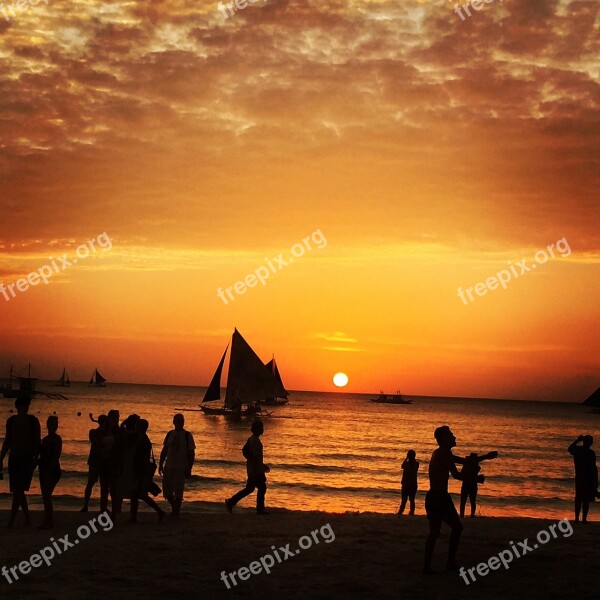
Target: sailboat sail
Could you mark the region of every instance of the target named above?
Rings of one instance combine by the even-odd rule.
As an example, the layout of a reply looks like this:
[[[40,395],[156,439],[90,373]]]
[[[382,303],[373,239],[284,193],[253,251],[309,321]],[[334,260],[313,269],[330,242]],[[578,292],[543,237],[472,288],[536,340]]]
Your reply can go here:
[[[66,387],[70,386],[70,380],[67,372],[65,367],[61,376],[57,384],[61,387]]]
[[[209,402],[217,400],[220,400],[220,387],[222,371],[225,359],[229,347],[228,345],[218,366],[207,390],[205,394],[204,398],[202,402]]]
[[[244,339],[239,332],[235,329],[232,340],[225,404],[225,408],[236,409],[242,404],[249,404],[261,401],[265,398],[274,396],[276,392],[276,381],[271,372],[267,369],[258,356]]]
[[[289,395],[283,384],[281,376],[276,362],[274,358],[265,365],[273,375],[275,382],[276,389],[275,392],[275,397],[283,398],[287,398]]]
[[[92,377],[89,383],[89,386],[95,385],[98,386],[102,386],[107,380],[101,375],[97,369],[96,369],[92,376]]]
[[[600,388],[599,388],[582,403],[587,406],[591,406],[595,408],[600,408]]]

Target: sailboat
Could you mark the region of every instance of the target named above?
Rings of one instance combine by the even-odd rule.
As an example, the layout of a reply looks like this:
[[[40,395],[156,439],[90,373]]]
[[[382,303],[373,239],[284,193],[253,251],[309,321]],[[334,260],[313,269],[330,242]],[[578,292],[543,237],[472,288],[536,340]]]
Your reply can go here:
[[[596,413],[600,413],[600,388],[599,388],[583,402],[583,406],[584,405],[592,407],[592,412]]]
[[[106,387],[106,382],[107,380],[101,375],[97,369],[96,368],[94,373],[93,373],[88,386],[89,387],[93,386],[98,387]]]
[[[232,336],[231,347],[227,346],[222,356],[208,388],[200,405],[201,410],[207,415],[246,416],[258,415],[262,413],[259,403],[267,398],[275,398],[280,391],[272,371],[268,369],[258,356],[237,330],[236,328]],[[223,407],[213,407],[208,404],[221,400],[220,382],[225,359],[229,350],[230,356],[225,398]]]
[[[56,387],[70,387],[70,381],[67,371],[66,373],[66,368],[64,368],[61,376],[58,381],[56,385]]]
[[[289,403],[288,398],[289,394],[285,388],[276,362],[274,357],[265,365],[272,374],[275,380],[276,386],[275,396],[264,399],[259,403],[269,406],[283,406]]]
[[[379,397],[371,400],[371,402],[377,403],[398,404],[412,404],[412,400],[408,400],[403,398],[399,390],[397,390],[396,394],[392,396],[384,394],[381,390]]]

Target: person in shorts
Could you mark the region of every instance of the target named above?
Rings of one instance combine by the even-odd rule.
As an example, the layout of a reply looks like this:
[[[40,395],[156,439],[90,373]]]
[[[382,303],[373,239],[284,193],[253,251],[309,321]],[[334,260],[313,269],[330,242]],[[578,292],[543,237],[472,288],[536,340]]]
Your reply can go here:
[[[11,511],[7,528],[13,528],[20,507],[23,511],[26,525],[30,525],[30,519],[26,495],[29,490],[36,465],[41,443],[41,430],[39,420],[34,416],[28,414],[31,399],[24,397],[18,397],[15,402],[17,414],[9,417],[6,423],[6,433],[0,454],[0,472],[2,472],[4,458],[9,453],[9,480],[10,490],[13,496]]]
[[[185,420],[183,414],[176,414],[173,419],[174,429],[168,432],[165,438],[159,461],[159,474],[163,476],[163,494],[171,506],[173,518],[179,516],[184,495],[185,479],[190,477],[195,457],[195,443],[192,434],[184,429]]]
[[[456,463],[461,464],[466,463],[464,458],[456,456],[452,453],[452,448],[456,446],[456,439],[448,426],[442,426],[435,429],[434,436],[439,447],[433,452],[429,466],[429,472],[430,488],[426,495],[425,506],[427,517],[429,521],[429,535],[426,542],[424,568],[425,573],[431,573],[431,563],[436,540],[440,533],[442,521],[446,523],[451,529],[446,569],[457,572],[459,568],[455,558],[463,528],[455,506],[448,490],[449,475],[458,480],[462,480],[462,476],[456,468]],[[491,452],[487,456],[492,459],[497,456],[497,452]]]

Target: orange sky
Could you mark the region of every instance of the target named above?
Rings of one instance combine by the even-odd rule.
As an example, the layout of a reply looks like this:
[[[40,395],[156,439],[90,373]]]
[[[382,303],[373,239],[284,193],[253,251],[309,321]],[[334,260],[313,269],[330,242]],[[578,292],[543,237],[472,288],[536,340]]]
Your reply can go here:
[[[265,361],[274,351],[288,388],[330,390],[335,371],[348,372],[351,391],[445,395],[582,400],[600,385],[598,186],[598,3],[519,0],[488,5],[463,23],[445,2],[342,0],[256,2],[225,21],[214,2],[99,3],[51,0],[0,24],[0,280],[5,286],[106,231],[113,249],[101,251],[8,301],[0,296],[0,371],[32,361],[39,377],[55,377],[65,364],[74,379],[87,379],[96,366],[109,380],[207,385],[235,325]],[[534,254],[565,237],[572,251],[465,305],[457,293]],[[319,229],[327,241],[226,305],[216,294],[265,264]]]

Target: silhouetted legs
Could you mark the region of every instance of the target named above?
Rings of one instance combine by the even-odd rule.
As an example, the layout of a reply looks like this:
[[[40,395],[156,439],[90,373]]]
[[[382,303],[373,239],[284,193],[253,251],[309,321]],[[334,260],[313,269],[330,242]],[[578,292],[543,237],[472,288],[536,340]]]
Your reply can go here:
[[[93,488],[98,481],[98,476],[97,469],[91,466],[88,473],[88,481],[85,489],[84,498],[84,506],[81,510],[81,512],[88,512],[89,504]]]
[[[460,508],[460,518],[464,517],[467,499],[470,499],[470,516],[475,518],[476,512],[477,486],[471,487],[461,487]]]
[[[264,476],[250,477],[248,479],[245,488],[241,490],[228,500],[226,500],[226,504],[229,511],[241,500],[252,493],[257,488],[257,513],[265,513],[265,498],[267,486],[265,476]]]
[[[139,500],[141,500],[158,513],[158,517],[160,522],[164,516],[164,512],[155,501],[146,494],[145,496],[139,496],[141,497],[133,496],[131,499],[131,515],[130,522],[137,522],[137,514],[139,506]]]
[[[109,475],[101,475],[100,478],[101,493],[100,504],[100,512],[102,513],[108,510],[108,499],[110,495],[112,509],[111,514],[114,520],[121,509],[122,499],[120,498],[118,493],[117,478]]]
[[[410,502],[410,506],[409,515],[414,515],[415,509],[415,503],[416,491],[410,490],[411,491],[402,490],[402,498],[400,506],[397,514],[401,516],[404,512],[408,500]]]
[[[41,489],[44,506],[44,521],[40,528],[41,529],[49,529],[53,527],[53,512],[52,495],[57,482],[53,481],[46,481],[44,482],[40,481],[40,485]]]
[[[575,499],[575,521],[577,524],[580,520],[580,514],[583,508],[582,522],[587,524],[587,519],[589,508],[589,502],[582,499],[576,496]]]
[[[8,528],[12,528],[16,520],[19,508],[21,508],[24,514],[25,518],[25,524],[28,525],[30,524],[30,518],[26,496],[25,491],[18,491],[13,493],[13,497],[10,516],[8,524]]]
[[[456,554],[463,527],[458,516],[455,512],[453,515],[448,515],[442,518],[429,518],[429,524],[430,528],[429,535],[426,541],[424,572],[431,572],[431,562],[436,541],[440,533],[442,521],[451,527],[451,531],[446,569],[456,570],[456,562]]]

